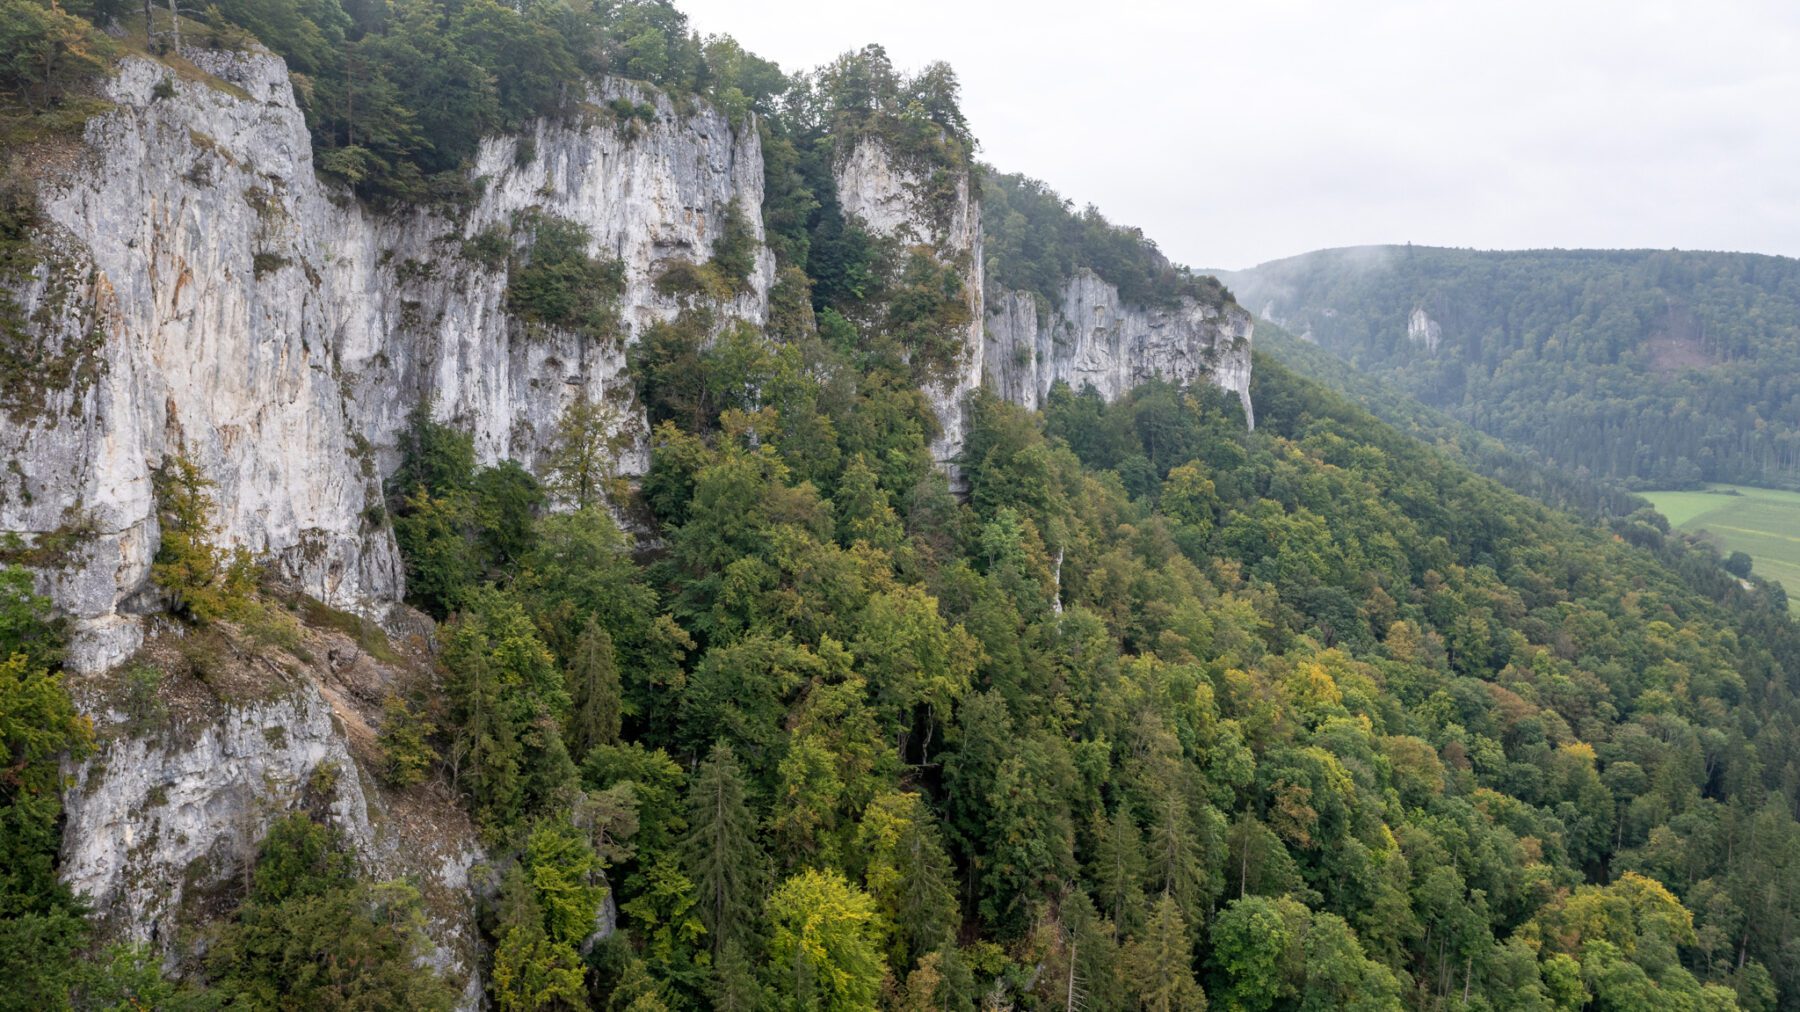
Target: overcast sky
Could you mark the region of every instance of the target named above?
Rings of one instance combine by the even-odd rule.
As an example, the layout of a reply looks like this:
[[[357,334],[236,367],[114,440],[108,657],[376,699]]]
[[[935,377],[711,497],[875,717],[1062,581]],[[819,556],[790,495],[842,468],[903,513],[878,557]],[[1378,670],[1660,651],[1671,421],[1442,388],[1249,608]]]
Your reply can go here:
[[[1200,0],[676,0],[700,32],[725,32],[789,70],[817,65],[866,42],[880,42],[903,71],[943,58],[960,73],[965,111],[991,165],[1039,177],[1078,204],[1094,202],[1114,221],[1141,226],[1176,260],[1200,267],[1238,268],[1322,247],[1394,242],[1497,248],[1564,246],[1724,249],[1800,255],[1800,3],[1787,0],[1667,3],[1656,0],[1388,0]]]

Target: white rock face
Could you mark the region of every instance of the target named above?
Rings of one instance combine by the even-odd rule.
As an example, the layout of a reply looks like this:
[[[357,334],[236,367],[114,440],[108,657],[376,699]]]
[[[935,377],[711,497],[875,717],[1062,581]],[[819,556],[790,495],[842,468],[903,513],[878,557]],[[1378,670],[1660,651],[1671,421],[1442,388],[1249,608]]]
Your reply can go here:
[[[1064,286],[1061,303],[1041,311],[1035,294],[999,290],[988,307],[984,357],[986,382],[1002,397],[1035,409],[1059,380],[1078,391],[1090,385],[1108,401],[1155,377],[1183,385],[1203,380],[1238,395],[1249,425],[1255,426],[1250,394],[1252,320],[1248,313],[1233,303],[1221,309],[1185,299],[1174,309],[1144,309],[1123,304],[1116,287],[1083,269]]]
[[[1423,344],[1428,355],[1435,353],[1441,340],[1441,326],[1421,307],[1416,307],[1409,316],[1408,327],[1408,340],[1415,344]]]
[[[985,304],[982,237],[979,198],[973,194],[968,172],[957,174],[954,196],[943,213],[934,211],[926,195],[926,181],[915,171],[898,163],[882,142],[865,136],[834,169],[838,200],[846,216],[859,219],[871,234],[897,240],[905,246],[928,246],[941,264],[961,264],[965,297],[969,299],[970,323],[961,354],[950,379],[924,389],[940,424],[940,434],[931,447],[934,459],[948,467],[960,452],[967,433],[966,400],[980,383],[982,374],[982,322]]]
[[[624,409],[625,425],[644,435],[625,372],[625,348],[655,321],[675,318],[682,304],[655,291],[654,280],[676,261],[704,262],[721,234],[725,211],[736,202],[760,244],[763,173],[760,142],[753,128],[734,133],[724,115],[701,104],[692,115],[678,116],[667,96],[627,82],[608,79],[596,87],[596,103],[622,98],[655,106],[654,123],[623,129],[601,122],[539,122],[531,138],[495,138],[483,143],[473,173],[485,182],[482,199],[467,220],[456,224],[425,213],[343,232],[354,239],[334,245],[332,267],[350,295],[340,349],[358,429],[379,446],[389,446],[412,406],[429,397],[435,417],[469,427],[483,463],[511,457],[533,467],[564,407],[582,390],[593,400],[609,400]],[[597,343],[572,333],[524,327],[510,320],[503,309],[507,277],[457,254],[463,241],[533,208],[578,222],[591,232],[593,254],[622,262],[624,341]],[[761,246],[748,292],[721,308],[723,317],[763,322],[774,271],[773,255]],[[616,465],[624,474],[641,474],[649,461],[641,437]]]
[[[512,456],[532,467],[564,406],[579,391],[620,404],[621,425],[643,430],[623,377],[624,347],[654,320],[674,317],[680,304],[653,291],[653,280],[670,261],[707,259],[735,201],[761,239],[762,163],[755,130],[736,130],[709,106],[680,116],[666,97],[617,80],[597,86],[595,107],[620,96],[655,107],[654,122],[615,126],[604,111],[577,122],[538,125],[524,154],[516,137],[485,142],[475,171],[485,185],[479,204],[462,220],[423,210],[396,216],[373,215],[315,178],[309,137],[282,62],[268,53],[187,52],[216,81],[183,81],[152,60],[126,58],[107,88],[118,108],[89,122],[80,166],[42,186],[57,253],[16,295],[41,343],[42,386],[0,418],[0,449],[13,463],[0,478],[0,528],[32,540],[76,524],[90,530],[68,560],[44,574],[45,590],[75,619],[70,667],[98,671],[126,658],[142,640],[137,620],[158,538],[151,471],[182,448],[214,482],[223,539],[273,560],[311,594],[335,606],[373,613],[402,594],[403,574],[389,530],[364,519],[394,464],[393,435],[413,406],[429,397],[435,416],[471,427],[483,462]],[[462,241],[533,207],[573,219],[590,230],[594,255],[619,258],[624,269],[623,341],[604,343],[515,323],[502,311],[506,270],[487,270],[461,255]],[[761,321],[774,261],[762,251],[747,291],[721,313]],[[618,465],[631,474],[645,466],[641,439]],[[166,80],[175,96],[154,96]]]
[[[108,937],[149,943],[166,953],[180,942],[179,931],[197,921],[210,893],[231,888],[251,862],[269,824],[301,803],[316,770],[331,767],[336,775],[326,816],[375,879],[411,877],[422,889],[458,899],[450,908],[427,902],[427,932],[436,947],[431,962],[456,977],[475,978],[474,899],[468,895],[470,867],[484,858],[472,837],[401,838],[351,754],[338,717],[312,681],[300,680],[274,699],[223,707],[200,724],[147,735],[118,734],[77,770],[66,800],[62,878],[77,893],[87,897]],[[125,720],[121,713],[97,715],[103,725]]]

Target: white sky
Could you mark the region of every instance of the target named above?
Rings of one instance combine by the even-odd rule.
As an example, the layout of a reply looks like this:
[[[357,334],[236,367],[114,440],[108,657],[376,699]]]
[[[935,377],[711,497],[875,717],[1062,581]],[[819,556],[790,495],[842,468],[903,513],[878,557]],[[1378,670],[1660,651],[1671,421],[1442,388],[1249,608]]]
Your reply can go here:
[[[1237,268],[1322,247],[1391,242],[1494,248],[1565,246],[1721,249],[1800,255],[1800,3],[1793,0],[1428,0],[676,0],[701,33],[726,32],[787,70],[811,67],[868,42],[880,42],[903,71],[943,58],[960,73],[966,111],[986,162],[1041,178],[1078,204],[1095,203],[1115,222],[1139,225],[1175,259],[1197,267]]]

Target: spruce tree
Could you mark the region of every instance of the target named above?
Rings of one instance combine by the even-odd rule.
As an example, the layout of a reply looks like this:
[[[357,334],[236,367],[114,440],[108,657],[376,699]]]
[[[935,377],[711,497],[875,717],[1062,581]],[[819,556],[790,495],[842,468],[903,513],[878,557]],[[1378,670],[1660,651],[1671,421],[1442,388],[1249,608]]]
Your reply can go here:
[[[621,685],[612,638],[605,628],[590,614],[576,642],[570,669],[570,694],[574,702],[574,709],[567,737],[575,756],[582,757],[597,744],[617,744],[621,726]]]
[[[1138,994],[1139,1007],[1149,1012],[1197,1012],[1206,1008],[1206,997],[1195,979],[1192,967],[1192,951],[1187,925],[1174,898],[1166,893],[1153,906],[1144,931],[1126,947],[1125,962]]]
[[[730,747],[722,742],[715,745],[707,759],[696,770],[688,795],[688,832],[683,842],[683,858],[700,898],[699,913],[713,941],[715,954],[729,942],[742,942],[760,906],[766,873],[765,859],[756,838],[757,820],[746,803],[743,774]]]
[[[1110,819],[1100,827],[1092,871],[1097,888],[1097,897],[1102,911],[1124,932],[1132,931],[1142,922],[1144,903],[1143,888],[1146,866],[1140,831],[1127,806],[1121,803]]]

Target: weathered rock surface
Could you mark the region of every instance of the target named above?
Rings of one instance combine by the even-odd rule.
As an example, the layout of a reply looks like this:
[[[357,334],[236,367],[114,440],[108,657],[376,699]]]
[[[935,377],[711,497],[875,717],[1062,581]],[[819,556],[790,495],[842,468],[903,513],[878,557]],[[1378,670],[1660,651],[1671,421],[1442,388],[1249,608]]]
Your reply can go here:
[[[835,174],[838,200],[846,216],[859,220],[871,234],[891,239],[909,247],[927,247],[941,264],[961,266],[964,296],[969,300],[970,321],[961,354],[947,378],[924,389],[938,420],[941,431],[931,448],[935,460],[948,466],[959,453],[966,436],[965,402],[982,378],[984,291],[983,250],[979,199],[972,191],[972,181],[967,171],[956,174],[953,193],[943,206],[934,206],[924,176],[896,160],[885,144],[874,137],[861,138],[837,164]]]
[[[1407,335],[1409,340],[1415,344],[1422,344],[1427,354],[1435,354],[1442,336],[1442,329],[1438,322],[1431,317],[1423,307],[1415,307],[1409,316]]]
[[[94,718],[100,743],[96,754],[77,768],[67,798],[61,875],[74,891],[88,898],[105,937],[146,942],[167,957],[194,956],[203,938],[189,930],[227,912],[241,892],[260,839],[272,821],[303,807],[338,829],[368,875],[379,880],[406,878],[422,890],[434,965],[454,981],[470,984],[464,1004],[477,1004],[479,944],[469,872],[484,858],[471,824],[442,784],[388,791],[372,775],[380,697],[422,675],[420,666],[378,662],[344,634],[316,630],[305,633],[300,657],[232,636],[168,631],[146,649],[145,666],[171,671],[134,692],[127,674],[79,683],[77,700]],[[200,647],[207,655],[205,683],[182,670],[181,640],[197,635],[217,636]]]
[[[1124,304],[1116,287],[1084,269],[1066,283],[1060,304],[1042,308],[1035,294],[995,290],[987,308],[984,358],[986,382],[1004,398],[1035,409],[1056,382],[1065,382],[1077,392],[1090,385],[1108,401],[1155,377],[1179,384],[1207,382],[1238,395],[1248,422],[1255,425],[1249,393],[1252,323],[1250,315],[1233,302],[1220,308],[1184,298],[1176,308],[1143,308]]]
[[[430,210],[375,214],[321,183],[314,174],[309,136],[282,62],[266,53],[187,52],[212,78],[187,81],[150,59],[127,58],[107,86],[116,108],[90,122],[78,167],[41,187],[55,251],[16,295],[50,362],[28,406],[0,420],[0,450],[14,463],[0,479],[0,528],[32,539],[80,528],[75,549],[45,576],[48,592],[75,620],[70,667],[102,671],[138,646],[150,562],[158,541],[151,473],[171,454],[185,451],[214,482],[224,539],[271,560],[316,598],[370,613],[401,596],[403,577],[390,532],[367,518],[382,499],[381,477],[395,466],[394,435],[413,405],[429,400],[435,416],[470,427],[483,462],[511,456],[533,465],[565,404],[579,391],[621,405],[621,425],[643,430],[623,375],[625,346],[653,321],[675,316],[680,304],[654,291],[654,280],[671,261],[707,259],[731,204],[739,204],[761,239],[762,162],[757,136],[700,102],[683,114],[663,95],[620,80],[596,84],[594,112],[484,143],[476,167],[482,198],[461,218]],[[621,261],[623,338],[608,342],[516,323],[502,310],[507,275],[461,255],[463,241],[532,208],[573,219],[591,232],[593,255]],[[761,321],[774,262],[764,249],[746,291],[721,314]],[[656,109],[652,121],[613,122],[603,103],[618,97]],[[627,474],[645,466],[641,439],[617,464]]]

